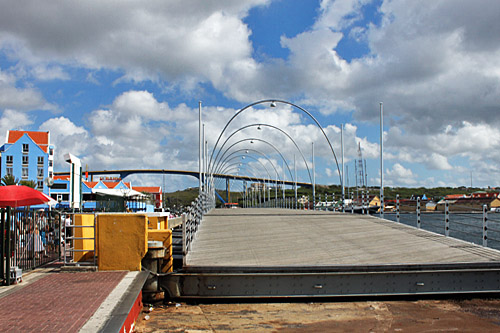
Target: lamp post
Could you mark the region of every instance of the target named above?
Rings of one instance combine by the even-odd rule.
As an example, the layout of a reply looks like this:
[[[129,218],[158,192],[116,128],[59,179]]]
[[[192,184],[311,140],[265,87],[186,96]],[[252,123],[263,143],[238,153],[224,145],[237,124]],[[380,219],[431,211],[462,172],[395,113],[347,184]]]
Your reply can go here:
[[[341,124],[341,155],[342,175],[342,179],[341,177],[342,183],[341,185],[342,189],[342,199],[341,197],[342,203],[341,201],[342,207],[342,212],[345,212],[345,189],[344,166],[344,148],[343,129],[343,124]]]
[[[380,187],[380,217],[384,219],[384,199],[383,168],[383,104],[384,103],[380,102],[380,182],[381,180]]]
[[[202,126],[201,101],[199,101],[199,193],[201,196],[202,192]]]

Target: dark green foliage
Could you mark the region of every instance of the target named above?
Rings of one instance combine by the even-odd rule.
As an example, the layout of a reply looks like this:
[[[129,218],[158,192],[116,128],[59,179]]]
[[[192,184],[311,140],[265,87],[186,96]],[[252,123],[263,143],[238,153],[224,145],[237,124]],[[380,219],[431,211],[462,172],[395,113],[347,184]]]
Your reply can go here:
[[[5,176],[1,178],[1,184],[2,186],[15,185],[19,183],[19,179],[12,175],[5,175]]]

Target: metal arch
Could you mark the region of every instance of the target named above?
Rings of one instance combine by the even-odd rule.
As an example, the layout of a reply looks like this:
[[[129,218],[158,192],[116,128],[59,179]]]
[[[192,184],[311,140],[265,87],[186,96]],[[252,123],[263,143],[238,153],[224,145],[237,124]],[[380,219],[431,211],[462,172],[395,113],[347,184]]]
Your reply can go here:
[[[279,174],[276,168],[270,159],[267,155],[255,149],[250,148],[246,149],[244,148],[235,151],[230,154],[223,160],[221,160],[221,163],[228,161],[229,157],[232,156],[232,155],[242,151],[252,151],[257,153],[266,158],[269,163],[270,163],[277,175],[277,178],[279,178]],[[216,173],[220,172],[218,171],[221,166],[220,165],[216,171],[215,169],[215,173]],[[245,156],[246,158],[246,155],[237,155],[240,156]],[[248,155],[249,157],[252,155]]]
[[[293,181],[294,179],[288,164],[286,160],[279,150],[273,145],[265,140],[258,138],[246,138],[248,139],[243,139],[241,140],[236,142],[226,149],[224,153],[221,158],[223,157],[228,150],[237,144],[245,141],[249,141],[253,140],[263,142],[267,144],[273,148],[280,156],[283,160],[286,165],[290,175],[290,177]]]
[[[245,177],[249,179],[250,181],[254,181],[259,182],[259,177],[256,176],[255,171],[256,171],[254,167],[249,166],[249,167],[253,169],[254,170],[247,170],[253,174],[253,178],[252,176],[243,176]],[[233,164],[233,165],[229,167],[227,171],[229,171],[237,165],[235,164]],[[247,167],[249,165],[247,163],[246,165]],[[228,179],[232,179],[230,178],[228,177]],[[242,176],[238,176],[241,177],[243,177]],[[236,169],[235,171],[237,171]],[[215,183],[214,185],[216,185]],[[219,184],[220,186],[220,183]]]
[[[236,117],[244,111],[251,107],[255,105],[272,102],[277,102],[289,105],[294,107],[302,111],[308,115],[312,119],[313,119],[316,124],[319,128],[323,134],[329,145],[334,157],[338,171],[340,180],[340,184],[343,184],[343,176],[340,171],[337,158],[333,148],[326,134],[319,123],[312,114],[303,108],[293,103],[287,101],[275,99],[267,99],[252,103],[239,110],[226,124],[220,134],[212,151],[211,158],[210,156],[209,167],[211,164],[213,155],[216,148],[222,136],[229,125]]]
[[[236,130],[229,135],[219,149],[217,155],[215,156],[214,163],[215,164],[220,153],[225,145],[229,140],[229,139],[237,133],[247,128],[255,126],[263,126],[272,128],[278,130],[289,138],[295,146],[299,152],[306,166],[310,180],[312,183],[312,178],[310,170],[308,166],[308,164],[301,150],[293,139],[288,133],[276,126],[264,123],[254,123],[256,124],[252,124],[244,126]]]
[[[222,171],[227,172],[236,165],[236,163],[232,163],[232,164],[227,165],[225,169]],[[261,164],[264,168],[264,169],[269,177],[270,177],[270,173],[269,172],[263,163],[254,158],[255,160]],[[245,167],[250,167],[257,171],[257,170],[258,169],[254,168],[247,163],[244,163]],[[254,175],[255,177],[255,174]]]

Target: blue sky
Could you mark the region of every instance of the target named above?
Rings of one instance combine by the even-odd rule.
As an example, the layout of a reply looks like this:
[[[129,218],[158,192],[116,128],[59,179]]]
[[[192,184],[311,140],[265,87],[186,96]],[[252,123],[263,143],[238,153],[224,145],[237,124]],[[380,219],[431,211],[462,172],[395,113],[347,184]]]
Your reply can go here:
[[[379,185],[379,102],[384,102],[384,181],[389,186],[468,186],[472,180],[474,186],[499,186],[500,39],[499,2],[493,1],[440,0],[425,4],[409,0],[394,1],[372,0],[303,0],[147,1],[129,1],[118,6],[114,1],[58,1],[42,4],[38,1],[0,1],[0,134],[10,129],[50,130],[52,143],[56,146],[56,172],[68,169],[61,156],[69,151],[80,157],[90,170],[132,168],[197,169],[198,100],[202,102],[208,145],[211,150],[224,125],[238,109],[261,99],[279,99],[291,102],[309,111],[320,123],[340,160],[340,125],[345,125],[345,159],[353,186],[358,142],[367,161],[368,185]],[[242,113],[230,127],[228,133],[248,124],[261,123],[279,127],[295,139],[300,151],[281,134],[268,128],[258,132],[251,128],[234,135],[233,140],[257,136],[276,145],[289,164],[301,153],[310,163],[311,143],[315,143],[316,177],[319,184],[340,183],[332,156],[320,131],[304,113],[283,103],[272,109],[266,104]],[[261,176],[275,167],[281,174],[282,159],[264,144],[253,146],[269,158],[246,159],[247,169]],[[130,179],[138,185],[164,183],[170,191],[196,185],[197,180],[175,176],[165,177],[143,176]],[[308,181],[305,163],[297,163],[299,181]]]

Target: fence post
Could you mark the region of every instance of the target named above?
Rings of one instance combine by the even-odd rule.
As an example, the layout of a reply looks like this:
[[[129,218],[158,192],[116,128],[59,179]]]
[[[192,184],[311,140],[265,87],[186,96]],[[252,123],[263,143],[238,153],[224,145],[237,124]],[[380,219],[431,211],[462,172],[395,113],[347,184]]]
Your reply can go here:
[[[417,228],[420,229],[421,227],[421,223],[420,206],[420,199],[418,196],[417,201],[417,206],[416,210],[417,216]]]
[[[396,215],[398,224],[400,221],[400,201],[399,194],[397,194],[396,197],[396,212],[397,214]]]
[[[361,196],[361,210],[363,216],[365,213],[365,198],[364,191],[362,191]]]
[[[488,229],[488,220],[487,205],[483,205],[483,246],[486,247],[487,247],[488,234],[487,235]]]
[[[351,192],[351,214],[354,214],[354,194],[355,193]]]
[[[11,208],[7,206],[6,227],[6,244],[5,248],[6,260],[5,285],[9,286],[11,283],[10,271],[11,261],[11,234],[10,229],[11,229],[10,225],[11,213]]]
[[[448,201],[445,201],[445,236],[449,237],[449,205]]]
[[[4,239],[5,231],[5,210],[3,207],[0,212],[1,216],[0,240],[0,279],[2,279],[2,283],[5,284],[5,256],[5,237]]]

